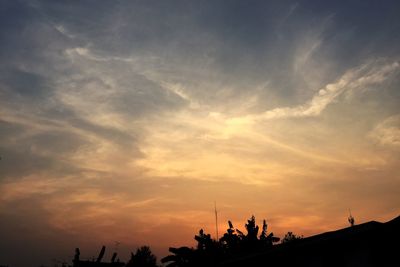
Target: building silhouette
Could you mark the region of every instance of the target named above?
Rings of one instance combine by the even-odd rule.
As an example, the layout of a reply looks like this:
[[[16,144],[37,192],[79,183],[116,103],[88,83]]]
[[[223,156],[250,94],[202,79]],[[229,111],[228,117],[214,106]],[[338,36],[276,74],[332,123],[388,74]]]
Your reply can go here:
[[[218,266],[228,267],[266,266],[327,267],[336,267],[340,266],[355,267],[396,267],[400,266],[400,216],[390,221],[385,223],[373,221],[334,231],[324,233],[287,243],[276,245],[267,251],[244,256],[245,257],[225,261]]]

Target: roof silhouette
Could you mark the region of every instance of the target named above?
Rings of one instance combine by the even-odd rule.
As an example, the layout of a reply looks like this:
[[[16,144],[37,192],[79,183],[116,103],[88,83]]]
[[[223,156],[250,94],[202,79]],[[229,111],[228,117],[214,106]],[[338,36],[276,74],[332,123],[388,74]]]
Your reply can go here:
[[[400,266],[400,261],[398,258],[398,251],[400,251],[400,216],[399,216],[385,223],[373,221],[368,222],[333,231],[326,232],[305,238],[292,243],[275,245],[270,251],[255,253],[239,259],[235,259],[224,262],[219,266],[270,266],[275,264],[278,266],[295,266],[299,267],[304,266],[310,267],[329,266],[356,266],[369,267]]]

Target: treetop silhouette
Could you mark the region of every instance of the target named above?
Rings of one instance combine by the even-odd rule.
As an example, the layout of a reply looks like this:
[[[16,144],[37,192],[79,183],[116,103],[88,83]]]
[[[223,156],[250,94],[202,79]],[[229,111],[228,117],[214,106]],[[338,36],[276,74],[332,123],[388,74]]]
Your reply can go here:
[[[238,229],[235,229],[232,222],[228,220],[228,228],[222,237],[218,240],[213,240],[210,234],[206,234],[203,229],[200,229],[199,234],[194,237],[197,242],[197,247],[195,248],[184,247],[176,248],[170,248],[169,250],[172,254],[166,257],[161,260],[162,263],[167,263],[166,267],[191,266],[213,266],[224,260],[248,254],[254,252],[264,251],[280,240],[279,238],[274,236],[272,232],[270,233],[267,232],[267,224],[264,219],[261,234],[259,235],[260,228],[256,223],[255,217],[253,216],[245,223],[245,228],[247,233],[245,234]]]

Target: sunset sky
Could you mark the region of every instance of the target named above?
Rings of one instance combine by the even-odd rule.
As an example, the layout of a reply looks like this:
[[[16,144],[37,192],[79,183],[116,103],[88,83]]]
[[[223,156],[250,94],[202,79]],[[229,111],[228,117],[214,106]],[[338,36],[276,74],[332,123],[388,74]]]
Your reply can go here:
[[[245,220],[254,214],[259,224],[265,218],[274,234],[281,237],[288,231],[307,236],[348,226],[349,208],[357,223],[375,220],[384,222],[400,214],[400,1],[395,1],[146,1],[35,1],[1,0],[0,8],[0,264],[12,267],[51,265],[56,259],[71,262],[75,247],[81,247],[81,258],[95,257],[103,244],[108,247],[106,260],[116,248],[125,262],[129,253],[142,245],[149,245],[159,258],[167,254],[169,246],[194,245],[193,237],[201,227],[215,238],[214,200],[217,204],[220,236],[227,228],[227,220],[232,220],[235,227],[243,230]]]

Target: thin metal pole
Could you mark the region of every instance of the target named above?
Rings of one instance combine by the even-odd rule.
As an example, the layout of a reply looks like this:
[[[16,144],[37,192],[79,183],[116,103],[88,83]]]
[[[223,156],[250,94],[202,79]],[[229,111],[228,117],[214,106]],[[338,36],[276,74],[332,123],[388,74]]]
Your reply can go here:
[[[216,227],[216,233],[217,241],[219,240],[218,227],[218,217],[216,205],[216,201],[214,201],[215,207],[215,213]]]

